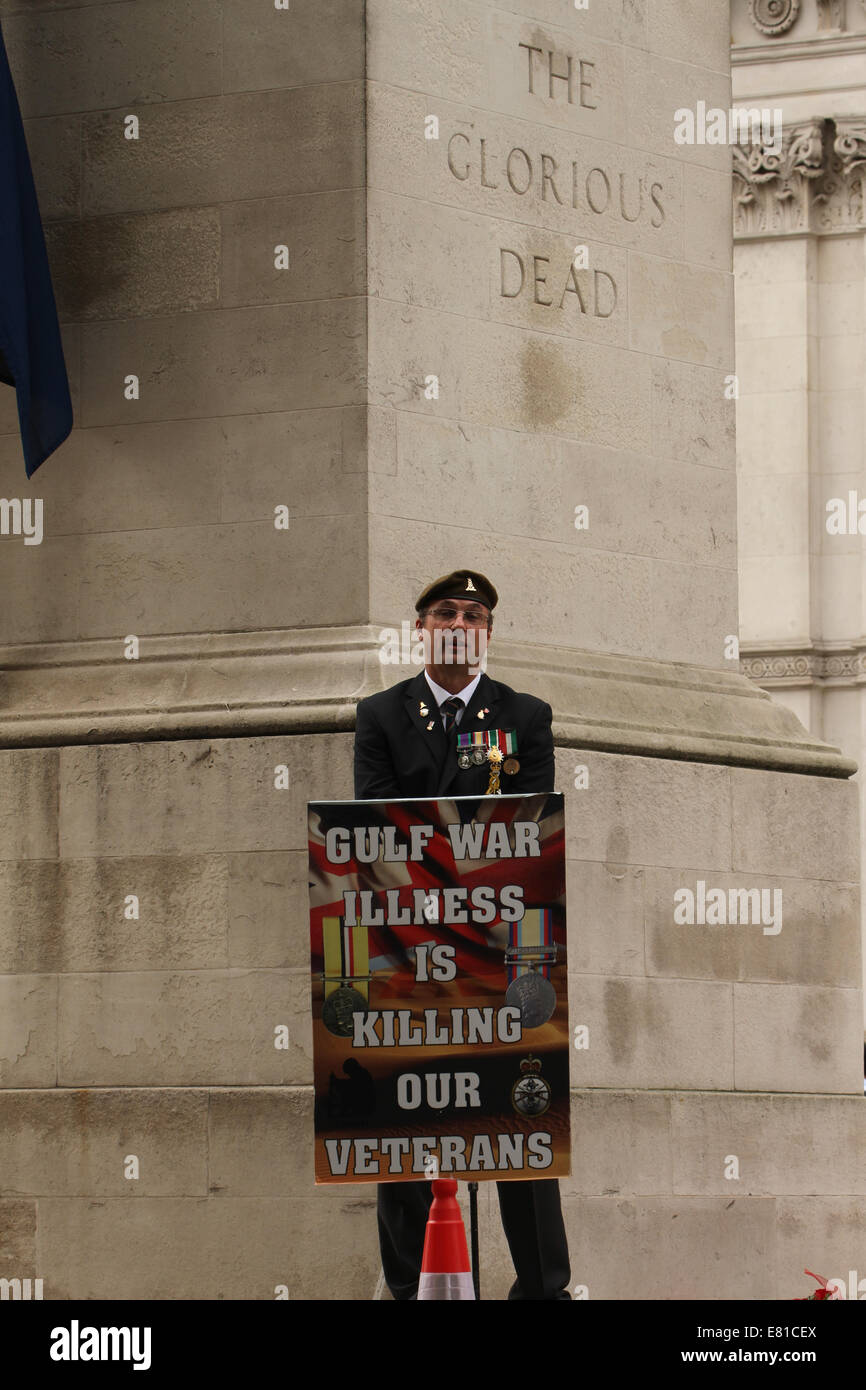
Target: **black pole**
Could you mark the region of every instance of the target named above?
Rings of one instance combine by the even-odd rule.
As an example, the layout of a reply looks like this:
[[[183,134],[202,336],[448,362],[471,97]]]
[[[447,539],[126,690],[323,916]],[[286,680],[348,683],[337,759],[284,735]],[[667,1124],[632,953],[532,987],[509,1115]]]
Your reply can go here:
[[[480,1280],[478,1234],[477,1202],[478,1184],[476,1180],[468,1183],[470,1200],[470,1235],[472,1275],[476,1301],[480,1299]]]

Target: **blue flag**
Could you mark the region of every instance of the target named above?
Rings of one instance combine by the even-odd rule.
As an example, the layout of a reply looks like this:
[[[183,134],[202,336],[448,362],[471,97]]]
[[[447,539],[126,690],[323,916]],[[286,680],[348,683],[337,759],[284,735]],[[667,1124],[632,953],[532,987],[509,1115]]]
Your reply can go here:
[[[16,388],[21,437],[28,479],[69,434],[73,423],[71,400],[43,231],[19,106],[0,29],[0,380]]]

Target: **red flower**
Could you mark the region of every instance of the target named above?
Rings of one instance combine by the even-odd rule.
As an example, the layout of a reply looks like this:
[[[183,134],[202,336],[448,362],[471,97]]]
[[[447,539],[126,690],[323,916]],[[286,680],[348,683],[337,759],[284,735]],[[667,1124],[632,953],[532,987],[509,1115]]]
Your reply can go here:
[[[807,1269],[803,1271],[817,1281],[820,1286],[810,1295],[804,1298],[795,1299],[794,1301],[817,1301],[828,1300],[832,1301],[840,1299],[839,1291],[836,1287],[832,1291],[828,1289],[828,1281],[822,1277],[815,1274]]]

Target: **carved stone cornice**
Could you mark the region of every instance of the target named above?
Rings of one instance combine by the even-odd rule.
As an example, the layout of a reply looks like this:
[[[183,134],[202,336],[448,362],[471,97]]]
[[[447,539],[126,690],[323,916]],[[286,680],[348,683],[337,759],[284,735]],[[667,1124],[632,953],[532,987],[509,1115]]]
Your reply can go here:
[[[762,34],[775,37],[788,31],[798,18],[800,7],[800,0],[748,0],[748,8],[749,16],[755,28]]]
[[[762,40],[747,44],[732,44],[731,49],[731,66],[737,68],[757,64],[764,66],[771,62],[784,63],[805,60],[812,61],[816,56],[825,59],[841,56],[862,62],[861,54],[866,53],[866,31],[861,29],[848,31],[833,29],[800,39],[784,37],[775,41]]]
[[[828,644],[817,643],[797,644],[741,645],[741,669],[744,675],[763,688],[850,685],[866,684],[866,639],[860,643]]]
[[[821,234],[866,226],[866,117],[844,117],[806,121],[785,127],[779,148],[756,142],[733,145],[733,200],[735,237],[780,235],[810,232]]]
[[[0,647],[0,748],[196,738],[353,732],[356,700],[418,673],[419,665],[382,664],[382,630],[377,624],[329,628],[142,637],[139,660],[124,660],[116,639]],[[556,746],[849,777],[857,764],[807,731],[793,713],[737,671],[498,640],[488,674],[518,689],[528,689],[552,703]]]

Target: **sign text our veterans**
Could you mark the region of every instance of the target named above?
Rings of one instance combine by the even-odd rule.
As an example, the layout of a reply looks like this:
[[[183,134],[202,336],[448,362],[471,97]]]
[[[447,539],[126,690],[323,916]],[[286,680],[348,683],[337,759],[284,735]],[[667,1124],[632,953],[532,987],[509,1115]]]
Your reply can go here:
[[[569,1171],[569,1089],[563,797],[557,793],[309,804],[311,971],[315,1096],[315,1178],[317,1183],[416,1180],[440,1173],[473,1180],[565,1176]]]

